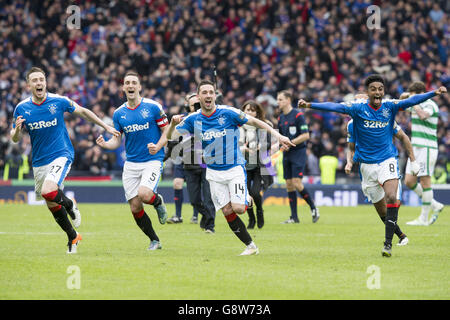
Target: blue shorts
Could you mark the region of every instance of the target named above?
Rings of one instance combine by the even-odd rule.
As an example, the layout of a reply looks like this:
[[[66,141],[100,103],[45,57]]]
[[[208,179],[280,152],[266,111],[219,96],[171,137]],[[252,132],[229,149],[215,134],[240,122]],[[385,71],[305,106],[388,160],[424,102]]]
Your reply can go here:
[[[180,178],[185,179],[185,175],[184,171],[183,164],[174,164],[173,171],[174,178]]]
[[[283,154],[283,178],[286,179],[299,178],[303,178],[304,171],[306,163],[306,148],[296,151],[295,155],[286,156],[286,153]]]

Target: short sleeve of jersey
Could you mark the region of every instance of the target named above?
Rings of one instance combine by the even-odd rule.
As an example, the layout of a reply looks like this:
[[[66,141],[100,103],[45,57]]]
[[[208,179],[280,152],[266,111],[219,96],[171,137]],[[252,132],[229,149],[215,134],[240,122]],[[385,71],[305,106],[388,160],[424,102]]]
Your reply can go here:
[[[303,116],[303,113],[299,112],[300,113],[297,113],[295,121],[298,132],[301,134],[308,132],[308,125],[307,125]]]
[[[113,117],[113,122],[114,128],[120,132],[123,132],[123,130],[119,122],[119,112],[115,111],[117,112],[114,112]]]
[[[168,125],[168,121],[167,116],[164,111],[162,107],[159,103],[152,105],[151,111],[153,114],[155,120],[156,118],[156,123],[160,129]]]
[[[242,111],[238,109],[231,107],[227,109],[227,112],[231,119],[239,126],[240,126],[248,122],[248,118],[246,114]]]
[[[69,98],[65,97],[61,98],[64,113],[65,112],[73,113],[74,112],[76,107],[80,107],[78,104]]]
[[[353,131],[353,122],[352,120],[348,122],[347,127],[347,142],[350,143],[355,143],[355,141]]]

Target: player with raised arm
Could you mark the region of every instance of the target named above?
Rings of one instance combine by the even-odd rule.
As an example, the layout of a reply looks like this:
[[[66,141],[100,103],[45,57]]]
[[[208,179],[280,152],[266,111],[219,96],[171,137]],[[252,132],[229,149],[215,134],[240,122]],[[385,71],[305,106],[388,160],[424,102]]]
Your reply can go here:
[[[128,100],[115,111],[113,117],[114,127],[125,135],[125,147],[127,160],[124,165],[122,178],[125,195],[136,223],[140,228],[150,239],[149,250],[156,250],[162,248],[160,240],[156,234],[151,221],[144,209],[143,204],[152,204],[157,212],[160,224],[165,224],[167,217],[167,211],[162,196],[156,192],[163,168],[164,152],[163,148],[167,142],[166,133],[168,123],[166,115],[158,102],[140,96],[141,87],[139,75],[133,71],[128,71],[124,76],[123,89]],[[102,135],[97,138],[97,144],[103,148],[110,150],[116,149],[121,145],[122,135],[112,137],[106,142]]]
[[[175,128],[181,134],[188,133],[193,134],[202,141],[205,162],[207,166],[206,178],[210,183],[211,195],[216,211],[221,209],[230,227],[235,234],[247,247],[240,255],[251,255],[259,253],[259,249],[253,241],[244,223],[237,215],[245,212],[248,205],[248,196],[246,180],[245,160],[239,148],[239,131],[238,127],[246,123],[268,131],[274,136],[278,138],[283,147],[294,146],[288,138],[281,135],[266,123],[248,115],[235,108],[222,105],[216,105],[216,96],[214,84],[207,80],[203,80],[198,84],[197,93],[202,108],[198,111],[189,115],[183,120],[181,115],[173,115],[167,136],[170,139]]]
[[[385,79],[379,75],[369,75],[364,82],[369,100],[352,103],[334,103],[330,102],[320,103],[312,103],[299,99],[298,107],[349,114],[353,119],[353,131],[356,143],[354,161],[360,163],[360,170],[362,178],[362,187],[365,194],[369,195],[373,202],[377,202],[386,197],[387,207],[385,230],[385,240],[382,255],[388,257],[392,256],[392,240],[398,216],[399,206],[397,202],[397,194],[399,174],[398,169],[398,163],[396,158],[397,152],[393,142],[394,123],[397,112],[427,100],[433,97],[448,92],[444,86],[436,90],[414,96],[405,100],[388,100],[382,101],[384,95]]]
[[[437,129],[439,114],[439,109],[436,103],[431,99],[411,107],[407,111],[411,111],[411,140],[416,157],[421,169],[417,175],[412,174],[411,164],[408,160],[405,171],[405,184],[421,198],[422,202],[421,213],[419,217],[412,221],[407,222],[408,225],[425,226],[433,224],[437,219],[444,206],[443,204],[438,202],[434,199],[433,192],[431,185],[431,177],[433,174],[438,155],[438,146]],[[410,85],[407,93],[402,94],[401,98],[405,98],[417,94],[423,93],[427,90],[423,82],[417,81]],[[430,220],[428,216],[431,209],[434,212]],[[420,180],[418,184],[418,177]]]
[[[46,76],[44,71],[37,67],[32,67],[27,73],[26,77],[27,85],[32,95],[19,103],[14,110],[13,127],[11,134],[12,142],[17,143],[21,138],[24,130],[28,131],[31,140],[33,173],[35,182],[35,191],[38,198],[43,197],[55,220],[68,237],[68,249],[67,253],[72,254],[77,252],[77,247],[82,238],[80,234],[74,230],[81,224],[81,216],[76,204],[63,193],[63,182],[69,172],[74,159],[74,149],[69,137],[64,120],[64,113],[68,112],[77,115],[102,127],[110,134],[118,136],[119,132],[102,121],[91,111],[80,106],[69,98],[55,94],[47,92]],[[68,213],[74,221],[73,227],[68,218]]]

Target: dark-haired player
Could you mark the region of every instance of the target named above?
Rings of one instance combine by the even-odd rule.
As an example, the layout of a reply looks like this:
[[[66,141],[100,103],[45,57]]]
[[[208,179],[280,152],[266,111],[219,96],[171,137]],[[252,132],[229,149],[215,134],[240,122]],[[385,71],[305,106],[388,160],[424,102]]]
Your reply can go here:
[[[397,202],[397,192],[399,175],[396,154],[396,150],[393,140],[394,123],[397,112],[425,101],[435,96],[448,92],[444,86],[434,91],[416,95],[405,100],[389,100],[383,101],[385,81],[381,75],[371,75],[365,79],[366,92],[369,100],[352,103],[334,103],[330,102],[320,103],[310,103],[300,99],[298,103],[299,107],[349,114],[353,119],[353,131],[356,143],[354,161],[360,163],[360,170],[362,178],[362,187],[366,194],[370,195],[372,201],[377,202],[386,197],[387,208],[385,228],[385,238],[382,256],[391,257],[393,235],[397,222],[399,206]]]
[[[129,203],[132,214],[138,226],[150,239],[149,250],[162,249],[161,243],[153,228],[151,221],[144,209],[143,204],[152,204],[157,212],[160,224],[164,224],[167,219],[167,211],[162,196],[156,193],[163,167],[164,152],[163,148],[167,141],[164,132],[167,128],[168,120],[161,106],[158,102],[140,96],[141,87],[139,75],[132,71],[128,71],[124,78],[123,89],[128,100],[114,111],[113,120],[115,128],[124,134],[126,154],[127,159],[124,165],[122,180],[126,199]],[[97,138],[97,144],[106,149],[112,150],[119,147],[123,137],[119,135],[105,141],[102,135]]]
[[[288,138],[281,135],[266,123],[248,115],[238,109],[222,105],[216,106],[216,96],[214,84],[207,80],[202,80],[197,86],[197,95],[200,101],[201,109],[189,115],[182,122],[182,115],[173,115],[167,136],[169,140],[175,127],[181,133],[187,133],[194,134],[197,139],[201,140],[204,153],[204,159],[207,166],[206,177],[210,185],[211,195],[216,211],[221,209],[230,227],[235,234],[247,247],[240,255],[251,255],[258,254],[259,250],[247,230],[244,223],[237,215],[245,213],[249,198],[247,190],[245,166],[245,160],[239,148],[239,131],[238,127],[246,123],[267,130],[276,137],[278,137],[282,146],[294,146]]]
[[[74,159],[74,149],[69,137],[64,120],[64,113],[67,112],[75,114],[104,128],[109,133],[116,136],[121,135],[118,131],[104,123],[91,111],[80,106],[69,98],[48,92],[45,73],[41,68],[33,67],[26,74],[27,85],[32,95],[18,104],[14,110],[13,123],[13,128],[11,132],[11,139],[15,144],[22,138],[22,132],[26,129],[30,135],[32,151],[32,164],[35,183],[35,191],[38,197],[43,197],[55,220],[68,237],[68,249],[67,253],[72,254],[77,252],[77,246],[83,237],[75,231],[67,216],[68,212],[74,222],[74,228],[80,225],[81,217],[75,202],[64,195],[63,190],[63,182],[69,172]]]

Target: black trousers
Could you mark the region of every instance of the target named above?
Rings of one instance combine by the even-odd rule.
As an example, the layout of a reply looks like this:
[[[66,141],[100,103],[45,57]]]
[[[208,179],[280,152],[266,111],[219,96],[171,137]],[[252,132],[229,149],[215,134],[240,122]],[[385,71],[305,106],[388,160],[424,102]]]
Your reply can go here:
[[[204,216],[205,223],[204,225],[205,229],[214,230],[215,222],[215,208],[211,196],[210,188],[209,183],[206,179],[206,168],[194,169],[188,169],[184,169],[188,193],[192,206],[198,210],[198,212]]]
[[[249,170],[247,170],[247,185],[248,191],[250,195],[253,199],[257,210],[262,210],[262,199],[261,192],[263,188],[262,185],[262,181],[263,179],[260,172],[260,168],[258,166],[257,168]]]

